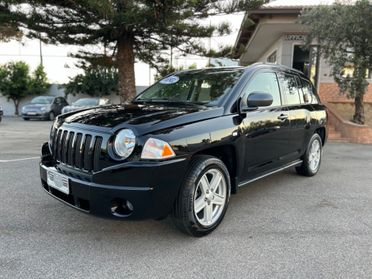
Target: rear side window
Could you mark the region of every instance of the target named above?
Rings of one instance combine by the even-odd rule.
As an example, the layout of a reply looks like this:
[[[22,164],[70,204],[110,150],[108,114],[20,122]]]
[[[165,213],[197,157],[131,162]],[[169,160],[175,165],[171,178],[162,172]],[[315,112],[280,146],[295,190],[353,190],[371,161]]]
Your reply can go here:
[[[309,103],[316,104],[318,103],[318,99],[315,93],[315,89],[314,88],[310,82],[304,79],[301,79],[302,85],[302,89],[304,101],[304,103]]]
[[[277,77],[275,73],[271,72],[266,72],[262,73],[259,73],[254,76],[244,90],[243,97],[242,101],[245,106],[246,104],[247,98],[251,93],[256,92],[260,92],[267,93],[271,94],[273,98],[273,102],[271,106],[280,106],[281,104],[280,91],[279,89]]]
[[[279,77],[282,89],[282,93],[286,102],[287,105],[294,105],[299,104],[301,103],[300,98],[300,90],[299,85],[294,75],[286,74],[280,74]]]

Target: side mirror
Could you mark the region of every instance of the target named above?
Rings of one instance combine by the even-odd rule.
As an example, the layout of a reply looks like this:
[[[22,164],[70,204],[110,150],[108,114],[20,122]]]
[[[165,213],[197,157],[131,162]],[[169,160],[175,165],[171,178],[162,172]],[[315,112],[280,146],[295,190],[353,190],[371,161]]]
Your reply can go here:
[[[269,106],[273,103],[273,99],[272,95],[267,93],[261,92],[251,92],[247,98],[246,106],[241,106],[241,108],[240,108],[242,112],[255,110],[259,107]]]

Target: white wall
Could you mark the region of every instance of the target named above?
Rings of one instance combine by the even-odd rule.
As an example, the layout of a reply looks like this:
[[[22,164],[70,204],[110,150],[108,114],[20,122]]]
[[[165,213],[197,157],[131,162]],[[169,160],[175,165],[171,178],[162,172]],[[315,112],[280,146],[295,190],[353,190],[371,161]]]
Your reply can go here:
[[[267,49],[263,55],[259,58],[257,62],[267,62],[267,58],[275,51],[277,52],[277,64],[281,64],[281,60],[282,44],[282,40],[280,37],[275,43],[271,45],[269,49]]]

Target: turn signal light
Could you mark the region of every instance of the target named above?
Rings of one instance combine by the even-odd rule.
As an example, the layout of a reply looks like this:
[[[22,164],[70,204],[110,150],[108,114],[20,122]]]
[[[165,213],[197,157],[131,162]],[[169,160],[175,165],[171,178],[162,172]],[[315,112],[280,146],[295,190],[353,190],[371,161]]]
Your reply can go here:
[[[141,156],[142,159],[165,159],[175,157],[175,154],[171,147],[167,142],[157,139],[153,138],[149,138],[146,142],[142,151]]]

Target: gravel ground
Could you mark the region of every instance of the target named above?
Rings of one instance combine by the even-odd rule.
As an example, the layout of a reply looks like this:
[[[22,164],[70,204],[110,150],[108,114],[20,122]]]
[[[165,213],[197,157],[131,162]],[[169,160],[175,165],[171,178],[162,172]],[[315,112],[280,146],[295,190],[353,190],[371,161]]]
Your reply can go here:
[[[327,144],[320,172],[315,177],[307,178],[296,175],[294,170],[289,170],[253,183],[241,189],[238,195],[232,196],[229,208],[224,220],[218,229],[209,236],[197,239],[179,233],[168,218],[162,221],[122,222],[102,219],[84,214],[64,205],[45,194],[41,188],[38,170],[38,156],[42,142],[47,140],[51,122],[45,121],[24,121],[14,118],[4,118],[0,126],[0,278],[247,278],[372,278],[372,146],[351,144]]]

